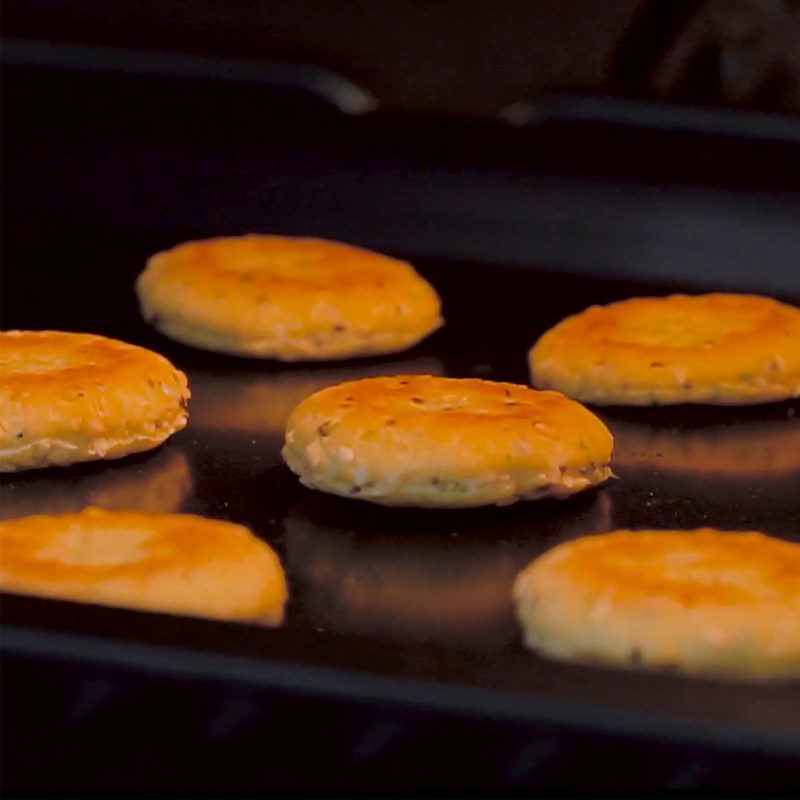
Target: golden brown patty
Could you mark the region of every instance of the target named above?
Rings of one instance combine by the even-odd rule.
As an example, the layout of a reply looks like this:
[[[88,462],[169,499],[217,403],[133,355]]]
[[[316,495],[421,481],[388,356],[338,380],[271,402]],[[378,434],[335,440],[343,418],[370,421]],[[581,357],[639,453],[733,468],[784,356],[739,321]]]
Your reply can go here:
[[[675,295],[663,298],[636,298],[603,306],[594,306],[559,323],[540,338],[529,354],[532,381],[537,387],[557,389],[576,399],[597,404],[649,405],[683,403],[729,404],[733,405],[769,402],[800,396],[800,309],[764,297],[729,294],[710,294],[697,296]]]
[[[164,334],[186,344],[213,351],[288,361],[344,358],[396,352],[410,347],[442,325],[439,299],[433,288],[407,263],[349,245],[320,239],[250,235],[189,242],[151,257],[136,284],[143,316]]]
[[[328,492],[387,505],[433,507],[462,507],[509,503],[546,496],[565,497],[608,479],[612,437],[601,421],[585,408],[555,392],[538,392],[523,386],[472,379],[439,378],[428,376],[395,376],[349,382],[320,391],[300,403],[288,418],[283,458],[306,486]]]
[[[527,646],[557,659],[604,662],[625,666],[670,667],[691,673],[751,678],[800,677],[800,545],[752,533],[728,533],[705,528],[694,531],[622,531],[579,539],[559,546],[534,561],[517,577],[514,592]]]
[[[281,563],[270,547],[240,525],[188,515],[150,515],[133,512],[110,512],[89,508],[80,513],[55,516],[36,516],[0,523],[0,588],[10,592],[146,610],[276,625],[281,622],[287,590]]]
[[[0,472],[118,457],[154,448],[187,424],[186,402],[190,395],[185,375],[160,355],[140,347],[97,335],[48,331],[11,331],[0,333]]]

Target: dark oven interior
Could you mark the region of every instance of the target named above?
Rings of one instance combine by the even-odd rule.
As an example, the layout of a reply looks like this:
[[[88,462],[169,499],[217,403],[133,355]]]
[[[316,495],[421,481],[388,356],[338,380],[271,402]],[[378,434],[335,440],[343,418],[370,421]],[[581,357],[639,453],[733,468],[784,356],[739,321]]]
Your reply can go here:
[[[287,624],[276,630],[10,596],[3,597],[3,779],[7,789],[317,790],[746,789],[796,787],[800,759],[800,691],[797,684],[749,685],[554,664],[523,650],[509,603],[512,577],[533,557],[561,540],[622,527],[712,527],[760,531],[797,541],[800,516],[800,448],[800,402],[745,409],[602,410],[626,458],[614,467],[619,480],[579,498],[468,512],[386,511],[315,495],[297,484],[278,456],[286,410],[310,391],[352,377],[404,371],[528,382],[524,354],[537,336],[568,313],[623,297],[702,289],[743,290],[799,301],[800,129],[796,61],[787,42],[798,23],[797,3],[632,2],[424,4],[260,3],[153,3],[5,3],[2,327],[90,330],[154,348],[187,372],[193,387],[192,425],[160,450],[121,462],[6,476],[0,485],[0,517],[73,510],[89,504],[199,513],[248,524],[280,551],[292,590]],[[284,366],[209,355],[170,342],[141,323],[130,287],[148,255],[183,240],[250,231],[330,237],[408,257],[442,294],[448,326],[404,355],[335,364]],[[747,451],[749,468],[720,468]]]

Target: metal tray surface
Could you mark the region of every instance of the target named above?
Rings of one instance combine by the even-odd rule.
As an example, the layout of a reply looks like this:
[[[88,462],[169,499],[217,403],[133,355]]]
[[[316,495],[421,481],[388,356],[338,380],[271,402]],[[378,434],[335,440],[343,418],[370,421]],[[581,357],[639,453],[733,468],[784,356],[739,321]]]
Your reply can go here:
[[[190,425],[157,451],[117,461],[5,476],[0,487],[0,517],[77,510],[87,505],[202,514],[246,524],[278,550],[289,576],[291,597],[285,624],[278,630],[4,595],[2,646],[7,652],[123,664],[151,671],[201,676],[355,699],[377,699],[474,715],[567,725],[587,730],[800,756],[800,683],[743,684],[551,662],[523,649],[510,598],[512,579],[531,559],[563,540],[622,527],[757,529],[787,539],[800,540],[800,401],[749,408],[599,409],[616,436],[615,481],[571,499],[465,511],[387,509],[326,496],[303,488],[281,462],[282,427],[290,408],[304,396],[324,386],[357,377],[412,372],[527,382],[526,351],[537,336],[560,318],[590,305],[639,294],[662,294],[680,288],[450,262],[416,262],[441,293],[448,325],[410,352],[382,359],[291,366],[217,356],[182,347],[152,331],[139,320],[131,285],[146,256],[184,237],[138,237],[134,232],[62,231],[50,236],[17,229],[6,232],[2,327],[93,331],[160,350],[188,373],[193,393]]]

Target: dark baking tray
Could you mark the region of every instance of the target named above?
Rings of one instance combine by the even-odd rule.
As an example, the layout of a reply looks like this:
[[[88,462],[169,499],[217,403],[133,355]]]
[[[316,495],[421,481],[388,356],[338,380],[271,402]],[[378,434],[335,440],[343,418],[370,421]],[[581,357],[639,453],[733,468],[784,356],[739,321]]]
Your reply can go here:
[[[466,511],[395,510],[325,496],[303,489],[280,461],[281,424],[292,403],[323,385],[360,376],[410,371],[526,382],[526,349],[543,330],[565,315],[592,304],[641,293],[660,294],[679,288],[456,262],[416,261],[442,293],[447,326],[407,354],[338,364],[286,366],[211,355],[185,348],[160,337],[139,321],[131,285],[146,256],[183,236],[69,228],[42,231],[19,225],[6,230],[2,326],[95,331],[158,349],[189,373],[193,394],[190,426],[156,452],[113,462],[3,477],[0,493],[2,516],[65,511],[88,505],[199,513],[247,524],[279,551],[289,574],[291,600],[285,625],[278,630],[4,595],[1,647],[9,655],[119,665],[176,676],[202,676],[228,683],[458,712],[464,714],[786,756],[800,756],[800,683],[740,684],[557,663],[538,658],[521,647],[509,592],[514,575],[533,557],[565,539],[624,526],[752,528],[797,541],[800,535],[800,402],[747,409],[599,410],[617,435],[616,480],[572,499]]]

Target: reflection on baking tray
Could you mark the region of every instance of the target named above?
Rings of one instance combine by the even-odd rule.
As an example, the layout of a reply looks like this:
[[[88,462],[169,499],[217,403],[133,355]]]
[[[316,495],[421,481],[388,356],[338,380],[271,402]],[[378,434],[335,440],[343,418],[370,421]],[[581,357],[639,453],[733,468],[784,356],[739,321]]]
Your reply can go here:
[[[255,371],[251,368],[239,371],[190,370],[190,380],[193,396],[190,408],[192,425],[207,429],[252,435],[262,434],[283,436],[286,419],[291,411],[301,400],[319,390],[345,381],[384,375],[409,374],[442,375],[443,365],[437,358],[421,356],[417,358],[387,361],[382,359],[336,366],[316,367],[275,371]]]
[[[567,538],[610,530],[610,496],[603,489],[564,501],[548,500],[501,509],[493,508],[448,512],[405,509],[380,509],[309,493],[284,519],[287,569],[299,609],[314,627],[332,632],[376,636],[413,643],[429,642],[460,647],[501,647],[516,640],[518,629],[514,616],[511,588],[516,575],[535,555]]]
[[[799,531],[769,528],[769,521],[776,508],[784,509],[788,498],[795,498],[800,519],[800,403],[794,401],[747,408],[686,407],[602,410],[601,415],[615,437],[613,469],[629,491],[626,499],[631,500],[638,491],[646,490],[654,498],[641,511],[655,515],[659,496],[669,496],[672,502],[690,501],[697,512],[696,525],[707,524],[712,509],[718,526],[722,526],[721,513],[730,516],[729,526],[735,529],[755,526],[768,532],[791,535]],[[646,519],[627,519],[634,511],[630,502],[624,508],[615,502],[615,515],[624,515],[629,524],[647,524]]]
[[[57,514],[79,511],[88,506],[94,506],[107,510],[129,510],[150,513],[172,513],[178,511],[192,488],[192,475],[188,461],[182,450],[174,445],[168,445],[154,453],[128,458],[123,461],[35,471],[17,474],[11,479],[6,475],[0,485],[0,519],[11,519],[36,514]]]
[[[689,410],[689,416],[665,409],[657,409],[666,413],[667,419],[647,421],[604,415],[615,437],[614,463],[619,470],[645,466],[656,466],[661,470],[677,471],[702,476],[724,476],[733,478],[764,477],[800,470],[800,404],[779,404],[774,407],[729,410],[703,409],[702,415]]]

